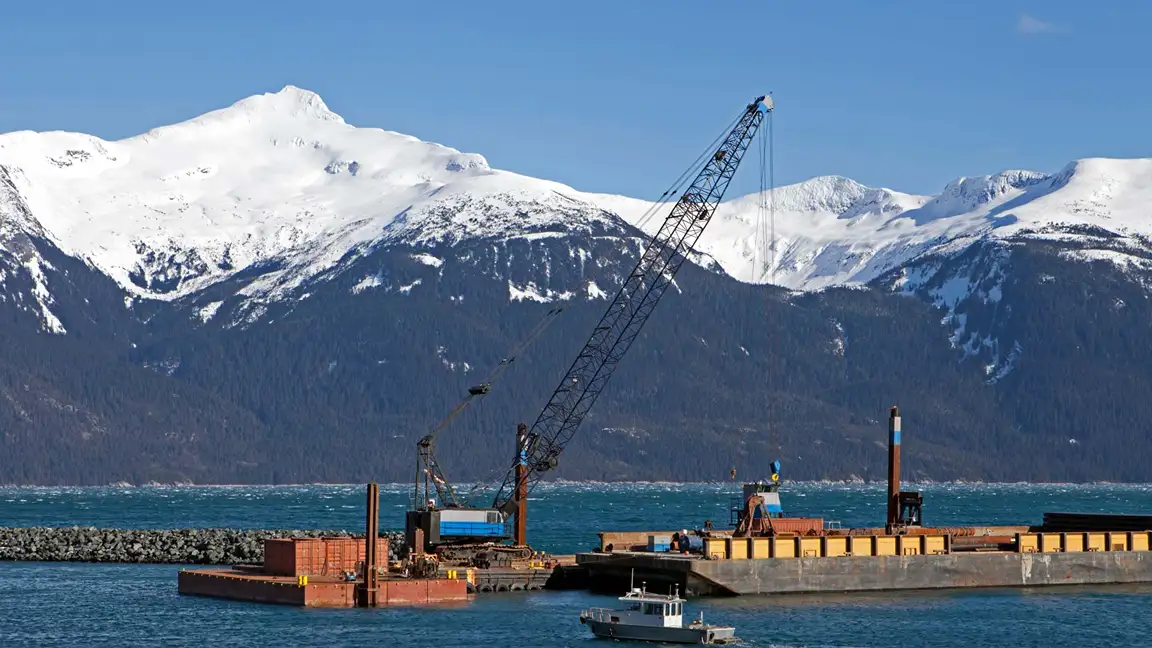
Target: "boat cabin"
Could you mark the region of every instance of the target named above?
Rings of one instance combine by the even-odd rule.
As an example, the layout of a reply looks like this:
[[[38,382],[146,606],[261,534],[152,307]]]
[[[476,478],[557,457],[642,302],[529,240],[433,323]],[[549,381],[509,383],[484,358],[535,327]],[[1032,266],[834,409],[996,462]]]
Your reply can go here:
[[[634,588],[626,594],[618,599],[625,604],[621,608],[609,610],[601,608],[595,616],[601,617],[605,622],[660,627],[681,627],[684,601],[676,594],[663,595],[647,592],[645,588]]]

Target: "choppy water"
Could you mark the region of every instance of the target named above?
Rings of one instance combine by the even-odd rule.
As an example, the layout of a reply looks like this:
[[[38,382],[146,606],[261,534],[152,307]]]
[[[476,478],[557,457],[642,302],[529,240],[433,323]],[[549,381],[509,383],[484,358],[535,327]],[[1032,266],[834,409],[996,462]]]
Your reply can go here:
[[[308,610],[176,596],[176,566],[0,563],[0,645],[177,646],[281,644],[307,646],[598,646],[575,617],[582,606],[612,604],[612,599],[579,592],[510,593],[478,597],[469,603],[443,608],[356,610]],[[1145,613],[1152,601],[1152,586],[1093,587],[706,599],[691,602],[689,612],[703,609],[707,621],[734,624],[747,646],[1063,646],[1152,644],[1152,622]],[[363,511],[363,486],[301,486],[291,487],[21,488],[0,488],[0,526],[81,525],[150,528],[207,527],[360,529]],[[598,529],[665,529],[699,526],[705,518],[723,524],[731,489],[724,485],[634,484],[563,484],[540,486],[530,506],[530,542],[556,554],[592,547]],[[1152,513],[1152,486],[1106,485],[925,485],[925,523],[934,525],[1038,523],[1046,510]],[[784,504],[791,513],[819,515],[849,526],[878,524],[884,517],[882,486],[795,484],[788,487]],[[402,486],[383,486],[382,524],[399,526],[409,492]]]

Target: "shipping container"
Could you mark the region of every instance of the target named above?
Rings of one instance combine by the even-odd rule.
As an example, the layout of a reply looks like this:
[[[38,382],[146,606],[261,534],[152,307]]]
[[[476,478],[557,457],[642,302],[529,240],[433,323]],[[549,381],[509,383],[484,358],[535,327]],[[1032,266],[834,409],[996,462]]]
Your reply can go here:
[[[356,571],[366,558],[366,543],[363,537],[335,537],[329,538],[273,539],[265,541],[265,552],[264,573],[271,575],[288,576],[311,575],[335,575],[345,571]],[[389,559],[389,544],[387,538],[377,538],[377,564],[387,566]]]
[[[810,533],[822,533],[824,526],[824,520],[821,518],[770,518],[771,528],[777,533],[793,533],[799,535],[806,535]]]
[[[300,539],[271,539],[265,541],[265,573],[270,575],[291,576],[318,574],[324,560],[325,544],[322,538],[304,538]]]
[[[666,552],[671,549],[672,539],[671,535],[648,535],[648,551],[653,552]]]

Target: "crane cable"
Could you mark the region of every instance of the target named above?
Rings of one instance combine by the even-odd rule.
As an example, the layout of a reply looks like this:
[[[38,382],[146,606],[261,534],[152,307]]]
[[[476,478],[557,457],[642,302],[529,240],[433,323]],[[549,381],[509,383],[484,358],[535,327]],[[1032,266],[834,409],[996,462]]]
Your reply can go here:
[[[694,174],[705,160],[706,157],[714,153],[717,145],[725,138],[743,116],[743,112],[727,125],[727,126],[701,153],[681,174],[665,192],[641,215],[636,224],[637,228],[643,231],[645,227],[662,207],[666,205],[666,200],[673,197],[690,177],[694,177]]]
[[[776,283],[776,272],[778,266],[775,227],[775,208],[776,188],[774,178],[774,149],[773,114],[767,115],[768,123],[766,139],[764,130],[760,131],[761,141],[761,207],[768,212],[768,241],[769,285],[774,287]],[[768,288],[765,295],[766,303],[765,317],[767,336],[766,363],[767,371],[767,408],[768,438],[769,446],[778,456],[781,450],[776,438],[775,405],[775,374],[773,370],[774,352],[772,288]],[[765,192],[765,181],[767,181],[767,192]]]
[[[775,212],[774,150],[773,113],[766,115],[767,128],[759,131],[759,152],[760,162],[759,187],[753,249],[753,265],[749,279],[750,283],[765,285],[765,314],[766,345],[765,356],[766,378],[766,408],[767,439],[770,450],[778,455],[781,447],[777,446],[775,416],[774,345],[772,287],[776,285],[777,258],[776,253]],[[731,474],[735,477],[735,460]]]
[[[556,320],[565,307],[561,306],[549,310],[545,315],[516,346],[512,347],[499,363],[477,387],[484,388],[479,391],[469,390],[469,394],[449,414],[424,437],[430,440],[428,453],[432,461],[438,464],[439,460],[435,457],[432,442],[449,424],[452,420],[473,402],[482,402],[483,396],[487,395],[493,385],[517,358],[524,351]],[[452,484],[445,481],[443,485],[457,502],[466,501],[471,494],[471,490],[463,499],[458,497]],[[413,501],[413,509],[419,505],[419,487],[417,486]],[[422,469],[425,476],[435,478],[429,471],[431,466],[424,465]]]
[[[763,128],[758,132],[759,154],[759,188],[752,254],[753,258],[752,268],[748,279],[750,283],[775,285],[776,261],[775,250],[775,205],[773,111],[766,114],[767,134]],[[773,358],[772,347],[774,341],[771,325],[771,289],[766,287],[765,320],[767,334],[766,346],[767,406],[767,427],[769,447],[778,454],[775,438],[773,379],[772,362]],[[737,473],[737,451],[734,450],[730,478],[735,481]],[[769,274],[769,282],[763,282],[765,273]]]

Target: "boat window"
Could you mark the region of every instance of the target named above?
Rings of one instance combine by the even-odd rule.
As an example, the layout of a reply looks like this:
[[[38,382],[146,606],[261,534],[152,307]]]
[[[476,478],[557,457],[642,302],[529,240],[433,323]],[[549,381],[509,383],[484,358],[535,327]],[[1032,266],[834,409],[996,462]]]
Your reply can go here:
[[[640,611],[641,609],[641,604],[639,603],[631,603],[628,608],[629,611]]]

